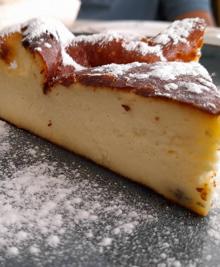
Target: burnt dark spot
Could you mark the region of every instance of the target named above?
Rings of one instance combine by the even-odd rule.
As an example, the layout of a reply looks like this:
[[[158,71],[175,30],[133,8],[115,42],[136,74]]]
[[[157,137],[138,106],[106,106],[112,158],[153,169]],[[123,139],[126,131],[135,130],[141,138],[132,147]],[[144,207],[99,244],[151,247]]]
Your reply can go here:
[[[25,48],[30,47],[30,41],[28,39],[24,39],[22,42],[22,44]]]
[[[199,192],[202,192],[203,190],[203,188],[197,188],[195,189]]]
[[[212,137],[212,133],[207,130],[205,132],[206,137],[207,136]]]
[[[54,38],[53,34],[51,34],[50,32],[49,36],[53,41]]]
[[[124,111],[130,111],[131,107],[130,109],[130,106],[124,104],[120,105],[126,110]]]
[[[216,184],[216,182],[217,181],[213,180],[213,187],[214,187],[218,186]]]
[[[201,199],[205,201],[207,201],[208,193],[208,187],[206,183],[205,186],[200,188],[196,188],[197,192],[201,193],[200,194]]]
[[[161,120],[160,119],[160,117],[156,116],[155,119],[157,121]]]
[[[47,83],[49,82],[45,82],[43,86],[43,93],[46,95],[51,89],[49,84]]]
[[[48,125],[48,127],[51,127],[52,126],[52,122],[53,121],[49,120]]]
[[[21,28],[22,33],[23,32],[27,30],[28,26],[25,26]]]

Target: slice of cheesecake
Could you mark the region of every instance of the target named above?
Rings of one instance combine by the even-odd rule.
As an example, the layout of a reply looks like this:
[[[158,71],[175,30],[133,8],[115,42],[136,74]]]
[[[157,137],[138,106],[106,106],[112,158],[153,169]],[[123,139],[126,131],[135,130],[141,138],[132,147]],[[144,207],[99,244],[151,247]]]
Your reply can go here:
[[[60,25],[50,27],[36,21],[24,26],[3,31],[0,41],[0,118],[29,131],[67,149],[90,159],[122,175],[151,188],[162,195],[202,215],[207,215],[211,205],[213,192],[215,185],[216,166],[220,132],[219,116],[220,110],[220,94],[208,73],[199,63],[169,62],[158,62],[151,64],[136,62],[128,64],[115,64],[86,68],[75,61],[65,48],[65,44],[70,44],[74,37],[64,28]]]

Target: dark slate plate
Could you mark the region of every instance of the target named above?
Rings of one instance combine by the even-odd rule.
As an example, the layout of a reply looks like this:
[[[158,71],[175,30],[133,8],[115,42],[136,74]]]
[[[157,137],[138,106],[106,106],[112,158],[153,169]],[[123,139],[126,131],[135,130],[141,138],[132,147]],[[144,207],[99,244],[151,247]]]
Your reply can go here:
[[[20,180],[24,182],[25,171],[31,175],[36,175],[31,180],[33,184],[39,178],[38,170],[44,176],[43,164],[46,163],[47,175],[61,180],[60,186],[71,190],[64,202],[60,201],[59,206],[55,208],[55,212],[51,212],[52,220],[47,226],[49,233],[41,231],[43,227],[36,227],[36,223],[41,221],[40,213],[34,217],[35,222],[27,221],[17,228],[11,221],[6,228],[9,233],[1,233],[1,217],[0,221],[0,266],[80,266],[84,267],[113,266],[124,266],[128,267],[143,266],[156,266],[160,267],[171,266],[175,267],[184,266],[220,266],[220,204],[216,206],[208,217],[204,218],[199,217],[187,210],[167,201],[150,190],[117,175],[79,156],[73,154],[13,126],[8,126],[10,132],[6,139],[0,141],[9,144],[10,148],[0,155],[0,181],[6,180],[5,187],[0,188],[0,198],[4,193],[4,201],[12,180],[15,179],[10,192],[20,193],[18,209],[27,209],[19,214],[24,214],[30,208],[36,207],[35,203],[29,206],[30,194],[27,187],[22,189],[14,189]],[[205,46],[203,50],[203,57],[201,61],[211,73],[215,73],[214,78],[216,84],[220,85],[220,73],[219,69],[220,55],[220,47]],[[52,177],[50,182],[40,188],[40,192],[34,192],[33,196],[39,201],[39,197],[53,199],[52,194],[59,192],[59,184],[53,182]],[[92,217],[76,219],[77,213],[85,209],[93,212],[96,217],[93,222]],[[16,243],[18,238],[16,234],[20,230],[30,233],[31,237],[25,241]],[[58,213],[63,218],[60,227],[52,223]],[[34,244],[38,247],[38,253],[30,252],[30,248]],[[67,200],[74,209],[66,212]],[[122,225],[120,233],[114,232],[118,225]],[[12,202],[16,199],[15,195],[6,196],[12,198],[11,205],[17,205]],[[9,241],[3,240],[1,246],[1,238],[9,235]],[[9,253],[8,247],[15,247],[14,253]],[[51,245],[48,239],[51,235],[55,243]],[[32,166],[38,166],[38,169],[33,170]],[[48,188],[43,194],[44,186]],[[54,236],[58,237],[57,245]],[[52,170],[48,170],[48,166],[52,166]],[[126,223],[130,221],[130,228]],[[79,198],[82,202],[76,203]],[[19,177],[18,169],[21,173]],[[18,174],[14,177],[14,173]]]

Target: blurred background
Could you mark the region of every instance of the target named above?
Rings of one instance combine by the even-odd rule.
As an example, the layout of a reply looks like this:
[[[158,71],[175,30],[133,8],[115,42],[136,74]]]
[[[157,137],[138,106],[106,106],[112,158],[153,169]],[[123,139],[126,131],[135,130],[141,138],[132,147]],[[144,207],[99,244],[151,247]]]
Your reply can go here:
[[[0,28],[13,24],[24,21],[31,18],[40,16],[53,17],[60,19],[66,26],[71,27],[76,19],[81,20],[109,20],[113,21],[118,20],[122,20],[161,21],[170,21],[181,18],[198,16],[204,18],[209,26],[220,26],[220,0],[80,0],[4,0],[0,0]]]
[[[0,28],[8,26],[12,24],[23,22],[34,17],[44,16],[45,17],[54,17],[62,21],[66,26],[70,27],[74,22],[79,11],[80,5],[80,0],[0,0]]]
[[[220,0],[212,0],[212,8],[216,22],[216,23],[219,28],[220,24]]]

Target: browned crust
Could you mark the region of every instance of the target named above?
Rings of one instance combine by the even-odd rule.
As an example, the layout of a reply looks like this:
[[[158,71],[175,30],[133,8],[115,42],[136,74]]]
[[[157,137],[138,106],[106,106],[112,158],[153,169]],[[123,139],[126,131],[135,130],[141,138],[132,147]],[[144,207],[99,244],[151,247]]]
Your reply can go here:
[[[203,44],[204,33],[205,29],[204,22],[203,20],[197,22],[197,26],[193,29],[187,38],[187,42],[178,42],[177,44],[171,40],[171,41],[166,44],[163,49],[163,53],[165,57],[169,61],[180,61],[187,62],[199,60],[200,56],[198,53],[199,48],[201,48]],[[149,44],[155,45],[157,36],[149,40]]]
[[[10,64],[10,63],[13,59],[15,56],[15,52],[13,40],[17,38],[18,36],[20,39],[20,33],[13,33],[13,34],[3,37],[0,36],[0,59],[2,59],[6,64]]]
[[[123,64],[134,62],[138,62],[153,63],[161,60],[157,54],[150,54],[142,55],[141,53],[127,50],[123,45],[127,40],[125,39],[112,38],[114,39],[104,44],[100,42],[92,44],[88,42],[73,41],[66,49],[66,51],[73,60],[85,67],[92,67],[104,65],[112,63]],[[21,29],[23,37],[23,45],[33,53],[38,53],[45,64],[44,77],[45,75],[44,90],[45,92],[51,88],[54,84],[58,83],[67,86],[76,81],[75,78],[74,67],[70,66],[65,66],[62,64],[61,45],[61,41],[56,39],[51,32],[47,31],[34,39],[30,39],[28,35],[25,35],[27,29],[29,25],[28,24]],[[198,51],[202,45],[205,26],[204,21],[200,20],[196,21],[185,43],[179,42],[175,43],[175,40],[172,40],[165,45],[156,43],[155,38],[148,39],[144,38],[140,38],[140,43],[146,43],[153,47],[160,45],[165,59],[169,61],[184,61],[182,62],[194,61],[198,59]],[[51,48],[46,48],[45,43],[51,45]]]
[[[120,64],[125,64],[133,62],[138,62],[153,63],[157,62],[161,60],[159,55],[152,53],[153,54],[147,53],[146,55],[136,52],[127,50],[124,46],[125,41],[128,41],[124,38],[113,38],[107,43],[101,40],[98,42],[91,43],[84,38],[81,42],[79,37],[79,41],[73,40],[72,44],[67,48],[67,52],[80,64],[87,67],[94,67],[113,63]],[[156,38],[140,38],[139,42],[140,44],[145,43],[152,47],[160,45],[164,58],[168,61],[181,61],[186,62],[195,61],[199,59],[198,50],[202,47],[203,43],[203,39],[205,28],[205,22],[201,20],[196,22],[194,27],[189,35],[186,39],[186,42],[175,42],[175,40],[171,40],[166,44],[161,44],[156,42]]]
[[[25,37],[22,42],[23,46],[27,49],[33,54],[38,54],[41,58],[44,64],[42,71],[43,76],[44,74],[44,83],[43,88],[45,94],[48,91],[56,84],[61,84],[65,86],[69,86],[71,84],[75,82],[75,72],[73,66],[64,66],[62,63],[61,46],[59,42],[55,38],[52,34],[48,33],[48,34],[44,33],[40,38],[32,39],[31,41]],[[49,44],[50,48],[44,45],[45,43]]]
[[[142,63],[141,66],[133,68],[127,72],[116,76],[109,73],[101,73],[95,76],[93,68],[88,68],[89,65],[105,64],[114,62],[119,63],[127,63],[135,61],[151,63],[160,60],[154,56],[150,54],[144,57],[137,54],[123,54],[126,52],[121,50],[122,48],[120,40],[118,41],[114,40],[105,46],[97,44],[91,47],[79,46],[77,44],[78,50],[74,50],[76,46],[69,46],[66,50],[75,61],[88,67],[82,71],[76,71],[74,67],[70,65],[67,66],[63,64],[61,42],[55,38],[52,33],[48,32],[43,33],[36,38],[32,39],[24,35],[28,26],[21,28],[22,44],[33,56],[38,55],[42,61],[42,65],[40,71],[44,78],[43,87],[44,94],[48,92],[57,84],[61,84],[67,87],[72,84],[77,82],[87,86],[98,87],[107,87],[116,90],[128,91],[144,97],[154,97],[168,99],[189,105],[204,111],[210,114],[220,114],[220,95],[212,88],[207,87],[208,90],[200,94],[190,93],[183,87],[179,86],[177,90],[173,90],[172,93],[165,90],[165,85],[170,82],[175,83],[179,81],[188,82],[192,82],[201,86],[199,79],[203,76],[184,75],[178,77],[174,80],[164,81],[154,77],[150,77],[146,79],[139,80],[135,79],[130,79],[129,75],[132,73],[148,73],[152,65],[150,64]],[[199,27],[194,29],[189,36],[187,43],[175,43],[171,41],[164,46],[164,54],[168,61],[178,60],[181,61],[188,61],[193,60],[199,55],[195,55],[202,44],[204,31],[204,27]],[[0,58],[9,64],[12,58],[17,55],[13,55],[15,50],[8,41],[10,34],[4,37],[0,37]],[[156,41],[153,37],[152,39],[143,40],[143,42],[147,42],[152,45],[156,45]],[[45,44],[49,44],[49,48]]]
[[[151,76],[147,79],[140,79],[130,78],[130,74],[143,73],[148,74],[151,70],[152,65],[143,63],[139,66],[130,69],[122,75],[118,75],[116,76],[111,73],[98,73],[98,75],[95,75],[96,73],[94,68],[87,69],[76,73],[77,76],[76,79],[78,82],[87,86],[98,87],[106,87],[111,88],[115,90],[119,90],[128,91],[135,94],[145,97],[163,98],[164,99],[171,100],[192,106],[208,113],[215,115],[220,114],[220,94],[215,91],[214,87],[208,87],[201,82],[202,76],[185,75],[179,76],[173,80],[174,79],[166,80],[161,80],[160,78]],[[196,84],[205,86],[209,90],[203,92],[199,94],[190,92],[183,86],[178,85],[178,89],[168,91],[164,88],[167,84],[172,83],[178,84],[178,82],[188,82]]]

